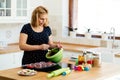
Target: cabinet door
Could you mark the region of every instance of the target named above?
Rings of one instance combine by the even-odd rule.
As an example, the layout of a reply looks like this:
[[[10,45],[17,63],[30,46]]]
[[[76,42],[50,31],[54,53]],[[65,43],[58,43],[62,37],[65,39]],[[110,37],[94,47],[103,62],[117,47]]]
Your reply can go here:
[[[0,54],[0,70],[8,69],[18,67],[22,66],[21,65],[23,53],[23,51],[19,51],[21,52],[10,53],[6,54]]]
[[[27,16],[28,8],[27,3],[29,2],[26,0],[17,0],[16,5],[17,3],[16,8],[16,16],[20,17],[18,16],[25,16],[23,17]]]
[[[14,57],[13,59],[13,54],[0,54],[0,70],[12,68],[13,66],[13,61]]]
[[[11,16],[11,0],[0,0],[0,16]]]
[[[13,5],[12,6],[12,13],[11,11],[12,17],[12,21],[10,22],[23,23],[30,21],[29,20],[29,15],[28,17],[29,13],[28,15],[29,11],[28,13],[29,7],[29,0],[14,0],[16,1],[12,0],[12,4],[15,4]]]
[[[120,64],[120,57],[115,57],[114,60],[115,65],[116,64]]]
[[[14,53],[14,59],[13,64],[14,62],[14,67],[20,67],[22,63],[23,51],[18,52]]]
[[[0,23],[14,23],[12,22],[17,23],[22,23],[30,21],[29,20],[28,14],[29,12],[28,13],[29,7],[29,0],[0,0]]]

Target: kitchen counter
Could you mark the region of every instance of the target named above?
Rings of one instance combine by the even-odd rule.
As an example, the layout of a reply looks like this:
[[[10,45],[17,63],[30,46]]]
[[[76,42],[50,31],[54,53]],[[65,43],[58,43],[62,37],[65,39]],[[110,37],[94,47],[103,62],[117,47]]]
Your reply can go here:
[[[118,54],[115,54],[115,58],[116,57],[120,58],[120,53],[116,53]]]
[[[103,80],[107,78],[115,75],[119,75],[120,73],[120,65],[117,65],[109,63],[102,63],[101,67],[94,67],[89,70],[91,71],[77,71],[71,70],[73,71],[69,74],[65,76],[58,76],[51,78],[47,78],[47,74],[49,73],[45,72],[40,72],[42,71],[37,72],[37,74],[33,76],[20,76],[16,73],[21,70],[23,69],[21,68],[20,67],[11,69],[5,70],[0,71],[0,80]],[[63,59],[62,62],[71,63],[69,64],[74,64],[74,62],[71,62],[67,59]],[[112,67],[109,67],[110,66]]]
[[[0,54],[10,53],[14,52],[18,52],[22,50],[19,49],[18,43],[12,43],[14,44],[9,44],[7,47],[0,49]]]
[[[63,47],[63,49],[70,51],[78,52],[82,52],[84,49],[97,48],[98,46],[87,45],[79,44],[67,43],[61,43]]]
[[[85,49],[99,48],[99,46],[86,45],[80,44],[64,43],[63,42],[61,43],[64,49],[65,50],[77,52],[81,52]],[[10,53],[14,52],[18,52],[22,50],[19,49],[19,47],[18,43],[12,43],[14,44],[9,44],[6,48],[0,49],[0,54]],[[120,53],[116,53],[115,56],[115,57],[119,57],[120,59]],[[56,42],[55,41],[55,43],[56,43]]]
[[[98,47],[96,46],[87,45],[77,44],[65,43],[61,43],[64,49],[67,50],[71,51],[80,52],[84,49],[93,48]],[[6,48],[0,49],[0,54],[9,53],[13,52],[17,52],[21,51],[19,48],[19,47],[18,43],[13,43],[15,44],[9,44]]]

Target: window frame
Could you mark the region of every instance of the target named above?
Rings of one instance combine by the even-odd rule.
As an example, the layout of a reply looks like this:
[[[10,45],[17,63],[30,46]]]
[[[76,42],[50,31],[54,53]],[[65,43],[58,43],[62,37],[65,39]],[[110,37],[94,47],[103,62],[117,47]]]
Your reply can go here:
[[[75,27],[74,26],[75,24],[76,26],[78,22],[75,23],[76,20],[77,22],[78,18],[78,0],[69,0],[69,18],[68,16],[69,24],[69,28],[68,26],[69,30],[68,32],[70,32],[70,29]],[[91,35],[91,38],[96,38],[101,39],[102,37],[102,35]],[[76,37],[85,37],[85,34],[82,34],[76,33]],[[115,40],[120,40],[120,37],[119,36],[115,36]],[[111,39],[113,39],[113,36],[111,36]]]

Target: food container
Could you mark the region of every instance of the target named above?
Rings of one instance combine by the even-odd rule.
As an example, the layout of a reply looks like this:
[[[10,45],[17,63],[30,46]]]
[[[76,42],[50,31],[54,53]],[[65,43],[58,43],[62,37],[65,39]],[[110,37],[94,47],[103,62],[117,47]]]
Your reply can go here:
[[[63,56],[63,49],[61,48],[62,49],[56,48],[53,49],[47,52],[49,53],[46,54],[46,58],[51,61],[56,63],[60,62]]]
[[[22,65],[22,68],[26,69],[30,69],[34,70],[47,72],[61,68],[61,66],[60,66],[56,63],[54,63],[49,61],[47,62],[42,61],[40,62],[33,63]]]
[[[101,54],[93,54],[93,63],[94,61],[93,66],[96,67],[101,67]]]

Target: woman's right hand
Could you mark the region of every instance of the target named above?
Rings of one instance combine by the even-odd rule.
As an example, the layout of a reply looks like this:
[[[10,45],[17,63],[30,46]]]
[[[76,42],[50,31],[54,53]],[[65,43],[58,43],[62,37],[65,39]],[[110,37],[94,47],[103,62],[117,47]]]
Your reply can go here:
[[[50,46],[47,44],[42,44],[41,46],[41,50],[48,50]]]

